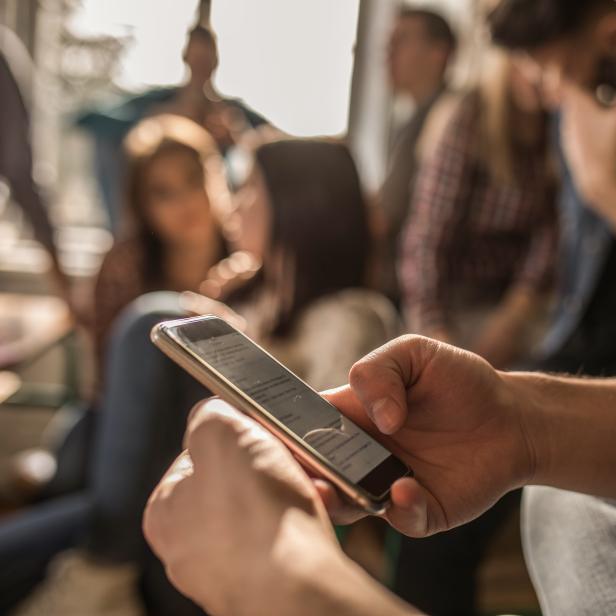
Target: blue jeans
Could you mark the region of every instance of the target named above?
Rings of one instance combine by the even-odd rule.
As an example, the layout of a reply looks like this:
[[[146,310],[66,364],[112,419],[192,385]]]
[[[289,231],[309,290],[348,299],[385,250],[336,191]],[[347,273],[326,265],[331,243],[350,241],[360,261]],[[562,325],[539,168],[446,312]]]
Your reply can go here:
[[[36,506],[0,525],[0,600],[15,594],[12,589],[20,589],[20,596],[40,580],[45,566],[56,553],[77,545],[98,559],[112,563],[132,562],[140,566],[144,574],[145,596],[155,595],[153,606],[163,613],[184,614],[201,613],[194,605],[174,590],[164,577],[161,566],[149,550],[141,531],[142,513],[149,494],[172,461],[180,452],[187,415],[194,404],[208,395],[207,391],[154,347],[148,338],[152,326],[164,319],[181,316],[175,293],[157,293],[144,296],[129,306],[115,325],[107,355],[106,382],[97,418],[89,481],[84,491],[76,496],[59,497]],[[20,534],[31,538],[21,544],[11,538]]]

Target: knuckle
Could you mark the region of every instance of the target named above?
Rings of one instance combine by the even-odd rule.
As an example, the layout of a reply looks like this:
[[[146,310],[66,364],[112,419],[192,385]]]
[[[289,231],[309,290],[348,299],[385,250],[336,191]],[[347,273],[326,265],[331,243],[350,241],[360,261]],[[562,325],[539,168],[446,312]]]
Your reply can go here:
[[[353,365],[349,373],[349,383],[353,389],[362,388],[369,381],[372,370],[372,363],[368,356],[361,359]]]
[[[160,552],[164,547],[167,534],[166,515],[166,508],[161,497],[155,493],[148,502],[145,509],[142,522],[142,527],[144,535],[147,541],[156,552]]]
[[[196,417],[188,428],[186,436],[186,446],[189,451],[199,448],[206,447],[218,443],[226,442],[230,440],[235,440],[241,431],[235,418],[217,413],[210,413],[206,412]]]

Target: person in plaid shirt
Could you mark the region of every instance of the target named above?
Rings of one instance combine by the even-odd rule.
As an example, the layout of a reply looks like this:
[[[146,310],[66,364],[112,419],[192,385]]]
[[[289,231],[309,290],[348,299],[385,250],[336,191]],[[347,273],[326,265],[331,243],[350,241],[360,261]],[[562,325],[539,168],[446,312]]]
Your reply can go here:
[[[528,351],[529,339],[537,330],[538,314],[552,278],[556,245],[555,174],[548,147],[547,114],[540,108],[540,95],[508,57],[495,51],[491,61],[496,65],[486,72],[488,79],[462,100],[434,153],[421,169],[403,242],[399,273],[404,294],[404,304],[410,330],[472,349],[499,367],[504,367]]]

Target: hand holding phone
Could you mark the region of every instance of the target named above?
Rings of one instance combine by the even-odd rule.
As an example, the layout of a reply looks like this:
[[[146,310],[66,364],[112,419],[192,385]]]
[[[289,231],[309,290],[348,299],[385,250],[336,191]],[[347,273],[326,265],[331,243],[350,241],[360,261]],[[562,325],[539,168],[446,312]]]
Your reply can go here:
[[[410,474],[409,469],[373,438],[340,413],[337,409],[250,339],[220,318],[207,316],[161,323],[153,329],[152,338],[156,345],[209,389],[253,418],[283,441],[303,464],[318,475],[329,480],[354,502],[371,513],[381,513],[389,502],[389,490],[394,480]]]

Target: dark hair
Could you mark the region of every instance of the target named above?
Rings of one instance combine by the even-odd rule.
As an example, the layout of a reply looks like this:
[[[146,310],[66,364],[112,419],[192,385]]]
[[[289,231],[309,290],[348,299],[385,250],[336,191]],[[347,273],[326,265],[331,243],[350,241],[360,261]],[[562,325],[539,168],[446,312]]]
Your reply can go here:
[[[218,156],[218,150],[213,139],[207,131],[191,120],[170,114],[165,114],[142,120],[126,137],[124,145],[127,158],[127,170],[125,178],[126,210],[129,234],[138,241],[144,252],[144,269],[142,273],[147,287],[154,288],[161,283],[163,248],[161,240],[151,227],[147,215],[146,178],[152,163],[161,156],[177,153],[187,154],[204,173],[205,159],[211,156]]]
[[[488,22],[494,43],[512,49],[533,49],[552,42],[577,31],[584,26],[593,14],[605,7],[614,5],[613,0],[501,0],[488,16]]]
[[[198,24],[189,31],[188,36],[188,40],[199,39],[211,45],[217,50],[217,39],[215,33],[209,27],[199,24]]]
[[[456,51],[457,43],[457,38],[447,20],[441,15],[430,10],[410,7],[402,7],[398,14],[399,18],[414,18],[422,21],[428,36],[433,42],[437,42],[446,46],[450,52]]]
[[[340,143],[312,140],[284,140],[260,146],[255,153],[255,159],[264,178],[272,208],[271,248],[280,250],[293,269],[293,299],[273,320],[273,333],[281,334],[291,325],[300,311],[313,301],[327,294],[347,288],[363,286],[365,282],[370,243],[367,211],[356,167],[347,147]]]

